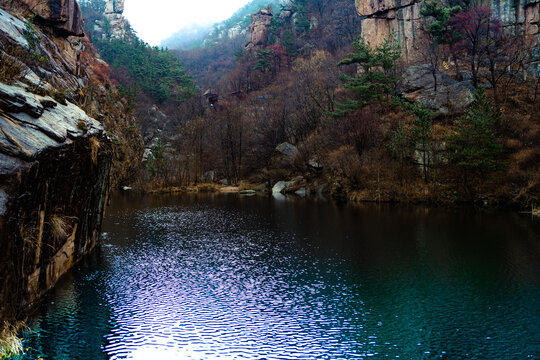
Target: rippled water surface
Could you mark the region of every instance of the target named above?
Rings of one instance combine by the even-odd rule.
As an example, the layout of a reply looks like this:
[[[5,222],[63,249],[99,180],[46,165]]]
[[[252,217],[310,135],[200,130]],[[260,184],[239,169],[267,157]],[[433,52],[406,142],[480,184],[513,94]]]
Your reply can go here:
[[[105,220],[102,245],[95,254],[60,281],[38,310],[29,333],[25,334],[26,359],[368,359],[540,359],[540,220],[513,213],[493,214],[408,208],[342,206],[327,202],[278,200],[254,197],[222,196],[149,197],[121,196],[114,198]]]

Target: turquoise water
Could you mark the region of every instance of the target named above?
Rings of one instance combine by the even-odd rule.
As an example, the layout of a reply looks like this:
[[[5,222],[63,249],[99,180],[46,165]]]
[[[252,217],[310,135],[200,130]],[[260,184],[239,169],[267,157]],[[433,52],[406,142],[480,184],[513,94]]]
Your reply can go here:
[[[344,206],[329,202],[280,200],[255,197],[182,195],[174,197],[149,197],[121,196],[114,198],[106,216],[102,244],[94,254],[63,279],[46,298],[33,319],[30,332],[24,334],[25,359],[430,359],[540,359],[540,219],[513,213],[485,213],[466,210],[452,211],[413,207]]]

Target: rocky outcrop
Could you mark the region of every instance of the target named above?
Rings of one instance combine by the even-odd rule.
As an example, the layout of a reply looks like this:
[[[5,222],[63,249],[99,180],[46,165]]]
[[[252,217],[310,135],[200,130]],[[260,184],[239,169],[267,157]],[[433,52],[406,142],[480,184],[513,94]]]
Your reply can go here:
[[[76,106],[70,103],[63,105],[51,98],[32,94],[19,87],[0,84],[0,248],[0,316],[15,316],[54,285],[59,278],[63,274],[95,246],[99,236],[111,159],[109,147],[103,126]]]
[[[425,40],[422,35],[422,27],[420,11],[423,5],[421,0],[355,0],[358,13],[363,19],[361,23],[363,37],[374,45],[378,45],[392,34],[396,36],[401,46],[404,58],[409,62],[417,60],[420,55],[420,49],[426,45]],[[495,16],[501,19],[506,26],[517,26],[523,28],[527,34],[531,35],[536,44],[540,42],[539,21],[540,0],[492,0],[484,4],[492,9]]]
[[[95,96],[87,96],[91,84],[106,91],[107,82],[96,82],[90,77],[93,70],[82,66],[92,59],[97,70],[103,66],[95,61],[97,57],[86,39],[74,39],[67,36],[78,34],[76,13],[79,7],[75,1],[47,1],[46,6],[36,1],[36,6],[29,0],[11,0],[7,9],[5,0],[0,0],[3,8],[0,12],[0,53],[3,78],[0,83],[0,250],[0,319],[7,321],[24,317],[26,308],[52,287],[62,275],[95,247],[99,237],[104,205],[106,200],[113,152],[104,125],[81,109],[85,106],[96,108],[96,114],[103,111]],[[41,19],[32,23],[23,19],[29,14],[28,8]]]
[[[474,87],[468,82],[458,82],[439,72],[434,72],[433,66],[425,64],[407,68],[398,86],[398,93],[408,101],[421,103],[428,108],[436,112],[436,115],[457,115],[462,113],[474,100]]]
[[[259,10],[259,11],[251,16],[251,23],[249,26],[249,30],[251,34],[251,39],[246,46],[248,48],[259,46],[266,46],[268,39],[268,30],[270,26],[273,16],[273,10],[271,5],[269,5],[268,8]]]
[[[20,79],[29,86],[40,87],[51,91],[54,83],[55,88],[74,90],[86,86],[87,80],[82,76],[83,71],[80,65],[80,54],[84,49],[80,39],[68,39],[64,37],[56,37],[48,36],[37,26],[32,25],[34,33],[34,39],[39,39],[30,44],[31,37],[27,34],[27,24],[15,16],[0,8],[0,56],[15,56],[20,67]],[[10,55],[8,49],[13,50]]]
[[[64,35],[84,36],[83,23],[83,17],[79,5],[76,0],[50,0],[46,1],[40,0],[0,0],[0,6],[9,9],[19,8],[24,9],[27,14],[32,14],[36,16],[36,20],[51,27]]]
[[[131,35],[130,26],[128,20],[123,16],[124,6],[124,0],[108,0],[105,4],[105,8],[102,19],[96,20],[92,25],[92,36],[97,36],[104,39],[107,38],[124,39]]]
[[[105,11],[105,17],[108,23],[108,36],[115,38],[121,39],[126,37],[129,28],[129,24],[127,20],[123,17],[124,5],[124,0],[108,0],[106,4]]]

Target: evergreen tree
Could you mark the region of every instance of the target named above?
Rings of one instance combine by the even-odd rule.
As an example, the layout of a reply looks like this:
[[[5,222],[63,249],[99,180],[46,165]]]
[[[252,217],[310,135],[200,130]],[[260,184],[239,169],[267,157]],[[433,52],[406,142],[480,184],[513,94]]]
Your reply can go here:
[[[492,109],[491,102],[487,100],[484,89],[479,87],[476,94],[474,102],[466,115],[454,123],[456,127],[455,131],[448,139],[449,158],[451,162],[461,169],[465,186],[470,191],[470,180],[473,178],[485,178],[489,173],[501,168],[501,162],[497,159],[503,151],[502,145],[497,142],[496,127],[499,121],[499,116],[497,112]]]
[[[360,36],[354,40],[352,47],[354,51],[337,64],[340,65],[357,64],[360,68],[359,74],[355,77],[341,74],[341,78],[343,85],[353,96],[348,98],[342,103],[336,103],[337,111],[332,115],[340,117],[353,113],[375,101],[385,101],[393,91],[396,83],[398,79],[395,75],[395,68],[397,60],[400,58],[401,54],[400,48],[395,39],[386,39],[381,45],[374,48]]]
[[[415,150],[421,155],[421,164],[425,183],[428,183],[428,173],[432,160],[432,155],[430,155],[431,150],[432,134],[433,112],[421,104],[416,103],[410,105],[409,108],[410,112],[415,116],[412,123],[413,124],[412,131],[412,138],[415,144]]]

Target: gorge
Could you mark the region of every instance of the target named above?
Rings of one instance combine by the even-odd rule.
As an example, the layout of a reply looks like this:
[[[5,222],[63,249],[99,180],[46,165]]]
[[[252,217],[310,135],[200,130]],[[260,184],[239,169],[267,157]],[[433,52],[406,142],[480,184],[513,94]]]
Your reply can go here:
[[[160,353],[165,358],[242,357],[341,358],[538,358],[539,244],[537,217],[540,192],[539,1],[452,1],[330,0],[252,1],[193,41],[166,40],[169,49],[151,46],[140,39],[124,16],[124,0],[0,0],[0,357],[35,358],[148,358]]]

